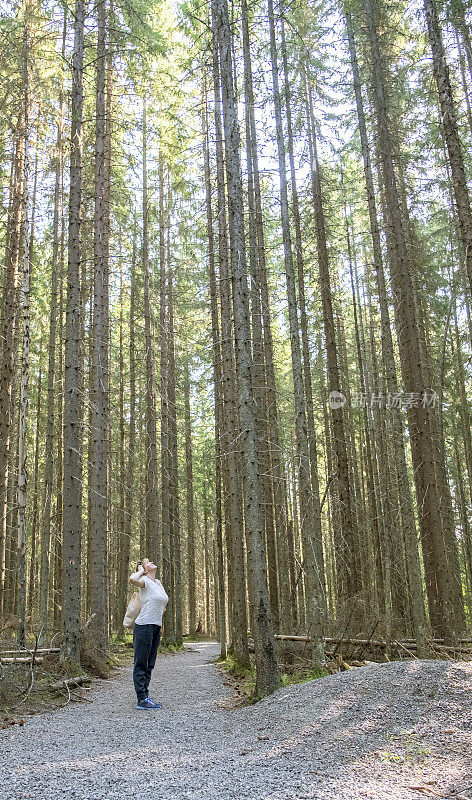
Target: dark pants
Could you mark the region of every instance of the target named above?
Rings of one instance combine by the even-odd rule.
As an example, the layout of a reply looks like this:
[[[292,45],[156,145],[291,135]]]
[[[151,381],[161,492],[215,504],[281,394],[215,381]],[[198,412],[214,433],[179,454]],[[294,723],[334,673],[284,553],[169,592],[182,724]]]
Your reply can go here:
[[[133,631],[134,661],[133,680],[138,702],[144,699],[148,695],[151,673],[155,665],[160,636],[161,626],[154,624],[135,624]]]

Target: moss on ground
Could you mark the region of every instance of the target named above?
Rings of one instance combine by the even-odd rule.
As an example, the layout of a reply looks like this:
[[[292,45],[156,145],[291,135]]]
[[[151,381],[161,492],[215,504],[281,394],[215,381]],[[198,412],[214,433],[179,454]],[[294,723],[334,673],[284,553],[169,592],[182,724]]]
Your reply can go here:
[[[329,675],[329,671],[324,667],[317,665],[299,669],[291,673],[286,672],[282,673],[282,686],[287,686],[297,684],[302,684]]]
[[[259,698],[255,695],[256,687],[256,672],[255,665],[252,663],[250,668],[244,668],[239,664],[232,653],[229,653],[225,659],[218,659],[218,663],[220,667],[226,674],[227,678],[225,682],[231,686],[235,691],[235,696],[234,701],[235,705],[248,705],[257,702]],[[281,687],[304,683],[329,675],[328,670],[318,665],[308,664],[306,666],[300,667],[290,672],[281,672]]]

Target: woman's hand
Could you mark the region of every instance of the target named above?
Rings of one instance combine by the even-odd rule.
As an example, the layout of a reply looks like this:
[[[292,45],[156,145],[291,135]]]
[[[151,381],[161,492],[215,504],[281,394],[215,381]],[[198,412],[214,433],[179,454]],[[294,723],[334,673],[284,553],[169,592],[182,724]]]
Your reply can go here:
[[[145,573],[144,569],[141,565],[136,572],[131,575],[129,579],[130,583],[140,588],[145,588],[145,583],[142,578]]]

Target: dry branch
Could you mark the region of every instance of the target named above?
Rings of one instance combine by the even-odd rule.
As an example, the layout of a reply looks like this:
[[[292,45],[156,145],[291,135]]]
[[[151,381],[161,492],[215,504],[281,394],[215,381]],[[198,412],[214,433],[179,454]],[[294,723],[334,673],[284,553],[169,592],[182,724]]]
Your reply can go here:
[[[312,641],[311,637],[307,636],[287,635],[278,634],[274,636],[276,640],[282,640],[299,641],[308,643]]]
[[[15,656],[20,657],[29,655],[34,651],[24,648],[17,649],[7,650],[0,653],[0,659],[11,656]],[[43,655],[59,653],[61,649],[57,648],[38,648],[35,652]]]
[[[87,682],[90,682],[90,678],[88,675],[85,675],[63,680],[50,685],[49,688],[50,691],[57,691],[65,688],[69,689],[69,687],[82,685]]]
[[[403,650],[407,652],[418,650],[416,641],[410,639],[402,642],[395,640],[388,642],[384,640],[379,640],[355,638],[346,639],[342,638],[323,637],[326,645],[336,645],[335,653],[340,644],[353,647],[369,647],[383,649]],[[442,640],[433,639],[430,643],[431,649],[439,652],[465,654],[472,654],[472,641],[469,639],[461,639],[458,646],[446,646],[440,643]],[[304,636],[284,634],[276,634],[275,640],[291,641],[308,643],[312,641],[311,636]]]

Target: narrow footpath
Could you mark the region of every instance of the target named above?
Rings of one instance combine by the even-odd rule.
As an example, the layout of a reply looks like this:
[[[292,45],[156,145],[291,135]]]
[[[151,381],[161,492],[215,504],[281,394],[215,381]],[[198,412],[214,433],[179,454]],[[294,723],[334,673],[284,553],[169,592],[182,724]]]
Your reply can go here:
[[[226,707],[232,691],[224,685],[215,663],[220,648],[215,643],[188,644],[184,653],[159,657],[149,693],[164,705],[162,711],[144,712],[135,710],[131,665],[120,669],[112,679],[96,681],[86,696],[94,702],[72,702],[58,711],[25,718],[25,725],[0,731],[0,800],[73,800],[122,800],[141,797],[151,800],[354,800],[361,798],[405,800],[442,797],[452,800],[472,800],[472,664],[454,664],[438,661],[413,661],[369,666],[281,690],[256,705],[235,709]]]

